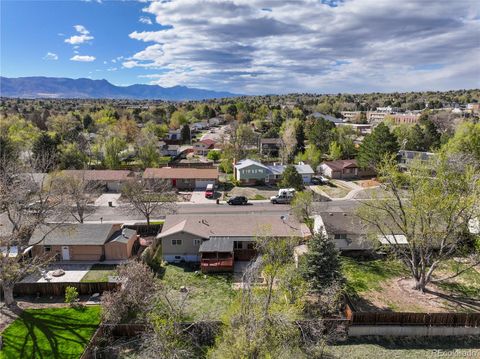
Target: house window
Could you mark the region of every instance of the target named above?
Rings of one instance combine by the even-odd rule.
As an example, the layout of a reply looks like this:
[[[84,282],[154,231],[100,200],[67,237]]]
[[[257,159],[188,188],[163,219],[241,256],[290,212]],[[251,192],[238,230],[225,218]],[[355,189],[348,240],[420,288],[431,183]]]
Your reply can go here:
[[[44,246],[44,252],[50,252],[51,250],[51,246]]]
[[[238,241],[234,241],[234,249],[237,250],[241,250],[243,248],[242,243],[243,242]]]
[[[201,239],[194,239],[193,243],[194,243],[195,246],[199,246],[201,243]]]
[[[172,239],[172,244],[173,246],[177,246],[182,244],[182,240],[178,239]]]
[[[334,237],[335,240],[346,240],[347,238],[347,234],[343,234],[344,233],[340,234],[335,234]]]

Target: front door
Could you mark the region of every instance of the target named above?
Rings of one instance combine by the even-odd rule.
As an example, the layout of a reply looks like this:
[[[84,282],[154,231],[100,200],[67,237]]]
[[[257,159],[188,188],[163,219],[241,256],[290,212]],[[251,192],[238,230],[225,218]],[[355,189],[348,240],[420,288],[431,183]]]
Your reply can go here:
[[[70,260],[70,258],[69,247],[67,246],[62,246],[62,259],[65,261]]]

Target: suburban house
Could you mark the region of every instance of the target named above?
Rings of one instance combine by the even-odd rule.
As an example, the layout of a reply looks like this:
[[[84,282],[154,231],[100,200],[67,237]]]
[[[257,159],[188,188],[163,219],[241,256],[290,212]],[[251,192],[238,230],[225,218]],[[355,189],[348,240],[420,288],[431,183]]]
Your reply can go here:
[[[285,165],[273,164],[275,165],[263,165],[262,163],[248,159],[240,161],[234,165],[234,169],[235,179],[239,181],[241,184],[248,185],[253,185],[261,183],[276,183],[281,177],[286,167]],[[294,166],[299,174],[301,174],[305,184],[309,184],[314,173],[314,172],[310,165],[300,164]]]
[[[340,127],[341,126],[351,126],[355,131],[356,129],[357,134],[361,135],[365,135],[371,133],[372,131],[373,125],[371,124],[365,124],[345,123],[336,123],[336,126]]]
[[[82,179],[91,184],[99,188],[102,188],[106,191],[119,192],[124,184],[135,179],[135,173],[129,170],[64,170],[60,173],[66,176],[70,176],[78,179]]]
[[[168,262],[193,262],[200,263],[202,272],[223,271],[233,271],[234,261],[243,261],[252,259],[256,255],[255,244],[256,237],[261,236],[276,238],[295,237],[306,238],[311,234],[305,225],[295,220],[294,216],[269,215],[261,214],[250,215],[238,214],[170,215],[166,217],[161,233],[157,235],[157,240],[161,242],[163,259]]]
[[[210,126],[208,121],[207,120],[203,120],[203,121],[196,122],[190,125],[190,126],[191,131],[200,131],[206,129],[208,129]]]
[[[173,129],[169,130],[168,135],[167,135],[169,140],[180,140],[181,138],[181,129],[179,129],[171,130]]]
[[[370,176],[374,176],[375,172],[371,168],[363,169],[357,165],[355,158],[350,160],[344,160],[328,161],[324,162],[317,167],[317,171],[322,175],[334,179],[349,179]]]
[[[314,216],[314,232],[320,232],[332,239],[339,250],[346,252],[359,252],[371,250],[377,248],[382,245],[397,244],[407,244],[406,239],[404,235],[400,234],[394,234],[384,235],[380,234],[372,227],[365,224],[355,213],[347,212],[322,212]]]
[[[214,140],[210,139],[205,139],[197,142],[193,144],[193,150],[196,155],[206,156],[210,150],[214,148],[215,142]]]
[[[405,170],[408,169],[412,162],[416,160],[419,160],[423,162],[430,160],[435,154],[431,152],[414,151],[404,150],[400,150],[398,153],[398,157],[397,157],[400,168]]]
[[[122,229],[120,224],[84,224],[76,223],[74,224],[50,224],[38,226],[34,231],[29,241],[29,246],[32,246],[32,254],[35,256],[46,254],[53,257],[57,260],[68,261],[92,261],[115,260],[125,260],[131,257],[134,253],[136,249],[137,233],[135,230],[124,228]]]
[[[191,190],[196,189],[205,189],[208,184],[216,184],[218,180],[218,170],[215,168],[182,168],[164,167],[162,168],[146,168],[143,174],[143,179],[148,181],[163,180],[171,182],[172,187],[179,189],[187,189]]]
[[[279,138],[262,138],[261,140],[260,138],[259,152],[263,155],[265,155],[271,157],[278,157],[279,155],[280,149],[282,145],[282,140]]]

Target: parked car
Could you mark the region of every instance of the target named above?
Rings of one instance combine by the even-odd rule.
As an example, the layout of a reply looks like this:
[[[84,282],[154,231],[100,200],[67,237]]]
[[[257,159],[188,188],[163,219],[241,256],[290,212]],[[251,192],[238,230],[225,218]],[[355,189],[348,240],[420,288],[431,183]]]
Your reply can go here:
[[[213,198],[214,196],[214,185],[212,184],[208,184],[206,188],[205,194],[205,198]]]
[[[322,176],[318,176],[316,177],[312,177],[311,182],[312,184],[317,185],[321,185],[328,184],[329,180],[326,178]]]
[[[248,203],[248,199],[246,197],[242,196],[238,196],[230,198],[227,202],[230,205],[245,205]]]
[[[287,188],[289,189],[279,189],[279,191],[277,195],[270,197],[270,200],[272,204],[289,204],[293,198],[295,194],[295,189],[291,188]]]

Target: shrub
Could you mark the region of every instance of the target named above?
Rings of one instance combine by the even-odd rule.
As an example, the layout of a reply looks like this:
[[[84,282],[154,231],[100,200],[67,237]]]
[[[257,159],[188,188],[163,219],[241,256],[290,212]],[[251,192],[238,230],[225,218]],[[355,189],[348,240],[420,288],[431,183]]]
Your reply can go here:
[[[79,298],[78,299],[79,295],[78,292],[76,288],[71,286],[67,286],[65,290],[65,303],[69,303],[71,307],[72,306],[75,306]]]

